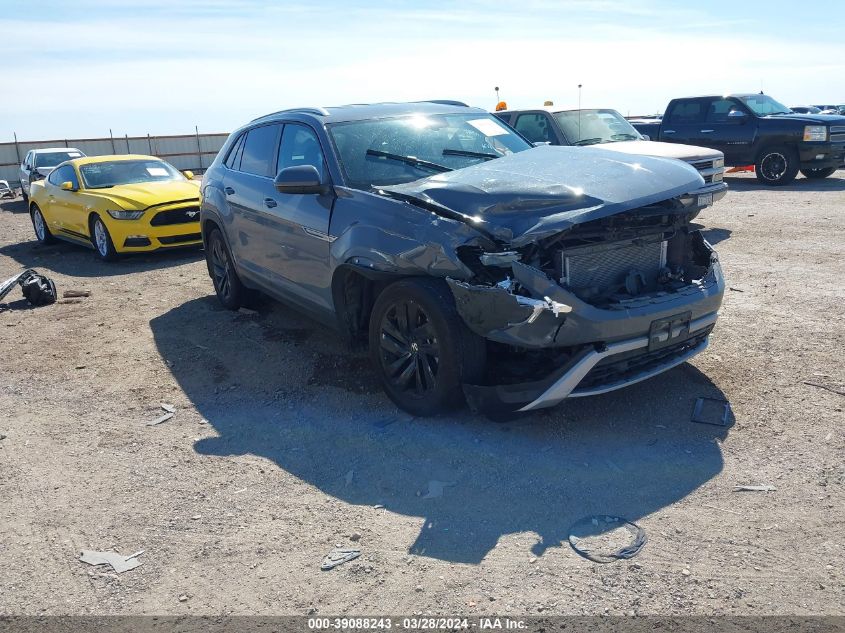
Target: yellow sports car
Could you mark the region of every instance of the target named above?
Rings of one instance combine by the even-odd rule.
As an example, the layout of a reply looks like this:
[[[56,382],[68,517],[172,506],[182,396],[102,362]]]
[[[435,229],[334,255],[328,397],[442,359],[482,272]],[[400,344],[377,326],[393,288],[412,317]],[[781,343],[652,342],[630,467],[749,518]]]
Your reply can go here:
[[[202,244],[199,222],[199,184],[190,172],[181,173],[171,165],[153,156],[135,155],[109,155],[73,159],[60,164],[42,181],[32,183],[30,195],[30,212],[37,239],[44,244],[58,238],[92,247],[103,260],[115,260],[119,253],[143,252]]]

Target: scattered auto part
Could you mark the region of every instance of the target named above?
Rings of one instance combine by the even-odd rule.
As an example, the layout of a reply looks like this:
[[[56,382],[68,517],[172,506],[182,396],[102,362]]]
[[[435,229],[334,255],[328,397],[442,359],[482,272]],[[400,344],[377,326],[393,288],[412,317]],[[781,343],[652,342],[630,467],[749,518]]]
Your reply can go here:
[[[54,282],[49,278],[36,272],[34,269],[28,269],[7,279],[0,286],[0,300],[2,300],[16,283],[21,287],[24,296],[30,305],[35,306],[48,305],[56,302],[57,296],[56,288]]]
[[[361,555],[361,551],[356,549],[348,549],[336,548],[324,557],[320,569],[324,571],[330,570],[344,563],[348,562],[357,558]]]
[[[637,555],[647,542],[647,536],[644,530],[636,524],[620,517],[603,515],[585,517],[577,521],[570,527],[568,539],[573,550],[581,556],[594,562],[601,563],[610,563],[618,560],[629,559]],[[609,549],[605,541],[609,540],[608,533],[618,534],[622,529],[629,534],[630,542],[615,549]]]
[[[726,399],[720,398],[699,397],[696,401],[691,420],[692,422],[722,426],[728,426],[730,423],[731,409],[730,404]]]
[[[80,555],[79,560],[93,566],[108,564],[117,573],[122,573],[134,569],[143,563],[137,558],[144,553],[144,549],[129,556],[124,556],[118,553],[109,551],[105,552],[83,550]]]

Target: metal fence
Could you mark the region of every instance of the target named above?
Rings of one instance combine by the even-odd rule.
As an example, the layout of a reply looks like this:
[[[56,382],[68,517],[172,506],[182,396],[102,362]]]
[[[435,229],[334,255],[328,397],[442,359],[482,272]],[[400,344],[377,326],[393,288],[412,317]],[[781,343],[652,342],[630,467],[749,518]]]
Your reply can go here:
[[[141,154],[158,156],[181,170],[191,170],[201,174],[209,166],[227,138],[229,133],[210,133],[200,134],[197,129],[194,134],[161,136],[131,136],[116,137],[30,141],[15,141],[8,143],[0,143],[0,180],[7,180],[13,186],[19,186],[19,167],[29,150],[50,147],[75,147],[90,156],[112,154]]]

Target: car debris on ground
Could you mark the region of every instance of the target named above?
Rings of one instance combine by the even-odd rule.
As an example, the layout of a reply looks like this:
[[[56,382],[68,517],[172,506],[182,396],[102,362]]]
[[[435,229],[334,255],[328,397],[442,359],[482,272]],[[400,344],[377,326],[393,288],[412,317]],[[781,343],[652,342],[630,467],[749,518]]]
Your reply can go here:
[[[122,573],[134,569],[143,563],[137,558],[144,553],[143,549],[129,556],[124,556],[118,553],[109,551],[103,552],[87,550],[83,550],[80,555],[79,561],[95,566],[109,564],[116,573]]]
[[[56,302],[57,296],[56,286],[52,280],[32,269],[27,269],[11,277],[0,283],[0,301],[4,298],[16,284],[20,285],[24,296],[31,306],[37,306],[48,305]]]
[[[361,555],[361,551],[356,549],[348,549],[336,548],[324,557],[321,566],[321,570],[325,571],[330,570],[344,563],[348,562],[357,558]]]
[[[159,417],[153,420],[146,423],[146,426],[155,426],[160,424],[170,419],[174,416],[176,412],[176,408],[172,405],[165,403],[160,403],[160,408],[166,412]]]
[[[623,559],[630,559],[638,554],[647,541],[646,533],[640,526],[621,517],[602,515],[585,517],[573,523],[569,530],[569,542],[574,551],[586,559],[599,563],[608,563]],[[629,542],[619,547],[614,548],[613,543],[618,543],[621,530],[627,531]]]
[[[803,384],[823,389],[839,395],[845,395],[845,388],[830,386],[815,382],[811,381],[803,381]]]
[[[69,298],[76,298],[91,297],[91,290],[83,290],[69,289],[71,290],[66,290],[62,293],[62,297],[66,299]]]
[[[730,403],[726,400],[722,398],[699,397],[696,401],[691,419],[692,422],[722,426],[729,426],[730,422],[731,412]]]
[[[766,484],[767,485],[740,485],[734,486],[733,491],[736,492],[765,492],[776,491],[777,489],[775,486]]]

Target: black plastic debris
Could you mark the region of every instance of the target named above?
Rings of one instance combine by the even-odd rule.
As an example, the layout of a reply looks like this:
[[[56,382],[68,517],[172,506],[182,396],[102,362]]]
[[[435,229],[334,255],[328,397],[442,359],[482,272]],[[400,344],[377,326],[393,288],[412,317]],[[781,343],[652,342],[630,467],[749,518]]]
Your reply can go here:
[[[727,400],[719,398],[699,397],[696,401],[691,420],[697,423],[708,424],[720,426],[730,426],[731,412],[730,404]]]
[[[54,282],[46,276],[40,274],[32,269],[28,269],[5,280],[0,286],[0,301],[4,298],[17,283],[20,286],[24,296],[30,305],[35,306],[47,305],[55,302],[57,298],[56,288]]]
[[[586,559],[599,563],[608,563],[624,559],[630,559],[638,554],[647,541],[646,533],[641,527],[621,517],[601,515],[585,517],[575,522],[569,529],[569,542],[574,551]],[[630,541],[614,549],[613,542],[619,540],[622,531],[629,533],[626,538]]]

